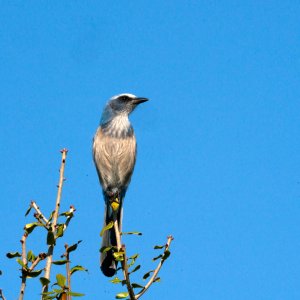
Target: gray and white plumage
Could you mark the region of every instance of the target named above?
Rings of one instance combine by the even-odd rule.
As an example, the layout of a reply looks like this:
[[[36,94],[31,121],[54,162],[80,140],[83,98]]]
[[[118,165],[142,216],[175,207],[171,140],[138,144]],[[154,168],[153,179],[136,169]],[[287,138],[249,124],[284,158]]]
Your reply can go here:
[[[110,206],[110,201],[114,200],[113,198],[117,196],[120,200],[120,204],[118,216],[118,220],[120,231],[122,227],[123,202],[133,171],[136,159],[136,141],[133,128],[128,117],[138,104],[143,103],[149,99],[143,98],[130,94],[121,94],[111,98],[104,109],[99,126],[94,137],[93,146],[93,157],[103,192],[105,203],[105,207],[104,226],[112,220],[112,210]],[[113,276],[116,271],[116,264],[111,251],[105,253],[101,253],[100,261],[102,273],[107,276]],[[101,248],[103,247],[116,246],[116,239],[113,228],[104,232]]]

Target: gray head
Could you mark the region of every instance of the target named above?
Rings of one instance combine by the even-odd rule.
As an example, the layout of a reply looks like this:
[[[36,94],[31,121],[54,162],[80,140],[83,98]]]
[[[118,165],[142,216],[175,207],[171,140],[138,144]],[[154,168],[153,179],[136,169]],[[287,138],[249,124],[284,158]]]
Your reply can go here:
[[[108,122],[117,116],[123,116],[128,117],[129,114],[140,104],[144,102],[148,101],[148,99],[143,97],[138,97],[132,94],[126,93],[122,94],[120,94],[112,97],[108,102],[104,110],[102,115],[101,122],[102,124]]]

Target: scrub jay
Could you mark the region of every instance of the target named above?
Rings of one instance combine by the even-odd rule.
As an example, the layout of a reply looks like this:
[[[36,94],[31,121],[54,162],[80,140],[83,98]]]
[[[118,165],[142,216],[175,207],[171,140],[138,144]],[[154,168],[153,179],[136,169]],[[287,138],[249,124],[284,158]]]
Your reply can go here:
[[[136,141],[133,128],[128,117],[131,112],[140,104],[148,100],[147,98],[137,97],[131,94],[121,94],[111,98],[104,109],[99,126],[94,137],[93,146],[93,157],[103,192],[105,204],[104,227],[113,219],[113,212],[110,204],[117,198],[119,199],[119,208],[117,216],[120,232],[122,227],[122,218],[123,210],[122,206],[126,191],[130,182],[136,159]],[[107,252],[101,253],[100,262],[102,272],[107,276],[111,277],[115,274],[117,262],[114,259],[112,249]],[[113,228],[105,231],[103,235],[101,248],[106,247],[117,246],[115,233]]]

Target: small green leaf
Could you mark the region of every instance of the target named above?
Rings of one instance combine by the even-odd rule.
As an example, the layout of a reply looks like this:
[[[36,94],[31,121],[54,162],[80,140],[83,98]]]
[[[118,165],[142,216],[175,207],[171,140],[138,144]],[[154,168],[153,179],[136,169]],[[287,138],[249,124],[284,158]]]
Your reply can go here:
[[[40,275],[43,270],[42,268],[41,270],[33,271],[27,273],[27,277],[30,278],[34,278]]]
[[[116,295],[116,299],[123,299],[129,296],[129,293],[127,292],[121,292],[123,293],[119,293]]]
[[[32,251],[31,249],[27,254],[27,261],[33,262],[36,258],[36,257]]]
[[[161,253],[159,256],[153,258],[152,260],[154,261],[158,259],[163,257]]]
[[[79,265],[75,265],[77,266],[72,267],[70,271],[71,275],[76,272],[79,271],[87,271],[85,272],[89,271],[85,268]]]
[[[155,278],[153,282],[160,282],[162,280],[160,279],[162,278],[158,277],[156,278]]]
[[[143,288],[145,287],[141,285],[136,283],[133,283],[131,284],[132,288]]]
[[[26,268],[26,266],[21,259],[18,258],[16,261],[24,268]]]
[[[36,227],[40,225],[40,224],[35,222],[33,223],[26,224],[24,228],[27,233],[30,234],[34,229]]]
[[[121,235],[137,235],[141,236],[143,234],[140,232],[122,232]]]
[[[74,216],[74,212],[72,211],[67,211],[65,212],[60,214],[60,216],[70,217],[70,218]]]
[[[154,273],[154,270],[152,270],[144,274],[143,278],[144,280],[148,278],[153,271]]]
[[[100,235],[102,237],[105,231],[111,229],[114,225],[113,221],[110,222],[101,230]]]
[[[50,280],[44,277],[40,277],[39,279],[42,285],[43,286],[48,285],[50,282]]]
[[[161,258],[164,260],[165,260],[170,256],[171,252],[168,250],[167,249],[164,253],[163,257]]]
[[[139,256],[138,252],[137,254],[135,254],[129,257],[129,259],[137,259]]]
[[[47,237],[47,245],[55,245],[55,241],[54,232],[53,234],[52,230],[48,230]]]
[[[141,265],[137,265],[133,270],[129,272],[130,274],[135,272],[140,269]]]
[[[66,277],[61,274],[57,274],[56,276],[57,284],[62,288],[64,288],[66,284]]]
[[[62,237],[64,233],[64,230],[65,224],[59,224],[57,228],[56,234],[56,238]]]
[[[164,245],[160,245],[162,246],[158,245],[157,245],[153,247],[155,248],[153,249],[162,249],[166,246]]]
[[[113,283],[113,284],[117,284],[122,282],[122,280],[121,280],[117,277],[116,277],[113,279],[109,281]]]
[[[61,260],[57,261],[53,261],[52,264],[57,265],[63,265],[67,263],[69,261],[67,260]]]
[[[128,258],[130,260],[130,264],[129,262],[128,267],[130,267],[135,264],[136,259],[138,258],[139,254],[136,254]]]
[[[100,251],[101,253],[105,253],[114,248],[113,246],[108,247],[104,246],[102,247],[101,247]]]
[[[21,254],[18,252],[9,252],[11,253],[7,253],[6,255],[9,259],[17,257],[21,257]]]
[[[25,214],[26,217],[30,212],[32,208],[32,206],[30,205]]]
[[[74,292],[69,291],[71,292],[66,292],[66,294],[71,296],[78,297],[85,296],[85,294]]]
[[[121,252],[114,252],[113,255],[116,261],[123,261],[124,259],[124,252],[120,251]]]
[[[69,253],[76,250],[78,245],[83,241],[81,240],[78,241],[78,242],[68,247],[66,251]]]

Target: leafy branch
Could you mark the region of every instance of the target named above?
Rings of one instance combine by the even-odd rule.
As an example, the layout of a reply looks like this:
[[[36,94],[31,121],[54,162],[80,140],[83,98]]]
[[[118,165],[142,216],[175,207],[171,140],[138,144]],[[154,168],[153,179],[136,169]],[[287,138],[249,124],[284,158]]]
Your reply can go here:
[[[44,276],[39,278],[42,285],[42,300],[59,299],[71,300],[73,295],[74,297],[83,296],[83,294],[77,293],[71,291],[71,275],[77,271],[87,271],[84,267],[77,265],[71,268],[70,263],[70,252],[75,251],[81,241],[69,246],[65,243],[65,253],[61,256],[64,260],[53,261],[53,254],[57,239],[62,237],[70,222],[73,217],[76,210],[72,205],[68,211],[59,214],[63,184],[65,180],[64,173],[66,157],[68,150],[64,149],[60,151],[62,154],[58,188],[55,209],[47,219],[35,201],[31,201],[30,205],[24,216],[27,216],[33,208],[34,212],[33,216],[36,220],[35,222],[29,223],[24,226],[24,233],[21,239],[21,253],[17,252],[6,253],[8,258],[16,258],[20,266],[21,264],[21,286],[18,300],[23,300],[26,286],[26,282],[28,278],[32,278],[39,277],[43,271],[45,271]],[[46,242],[48,246],[47,253],[40,253],[36,256],[30,249],[27,253],[27,240],[29,236],[37,227],[44,228],[47,233]],[[50,283],[50,274],[52,265],[66,265],[66,276],[59,274],[56,275],[56,281],[51,287],[59,286],[50,291],[47,290]],[[36,268],[44,259],[47,259],[45,266],[37,271]],[[59,223],[59,217],[64,217],[64,223]],[[1,290],[0,299],[5,300]]]
[[[131,271],[130,268],[133,267],[139,255],[136,254],[128,258],[127,259],[126,248],[124,244],[123,246],[121,237],[125,234],[132,234],[141,235],[141,232],[135,232],[123,233],[119,231],[118,219],[117,218],[119,206],[119,200],[116,198],[111,204],[113,211],[113,221],[101,230],[102,235],[104,231],[113,228],[115,233],[117,244],[117,248],[113,255],[116,261],[121,261],[121,268],[118,268],[118,270],[122,269],[124,279],[122,280],[116,277],[110,281],[115,284],[120,283],[127,286],[127,292],[118,293],[116,296],[116,299],[121,299],[128,298],[128,296],[130,300],[136,300],[143,296],[153,283],[160,281],[158,274],[162,266],[165,261],[171,254],[169,249],[172,242],[174,238],[168,235],[166,244],[161,246],[155,246],[154,249],[163,249],[163,253],[153,259],[153,261],[160,259],[158,264],[156,268],[144,274],[143,279],[145,280],[150,277],[148,281],[145,286],[135,283],[131,283],[130,275],[140,269],[140,265],[135,266]],[[100,250],[103,252],[111,250],[115,251],[114,247],[109,247]],[[137,288],[141,290],[137,293],[133,290]],[[149,276],[153,273],[151,277]]]

